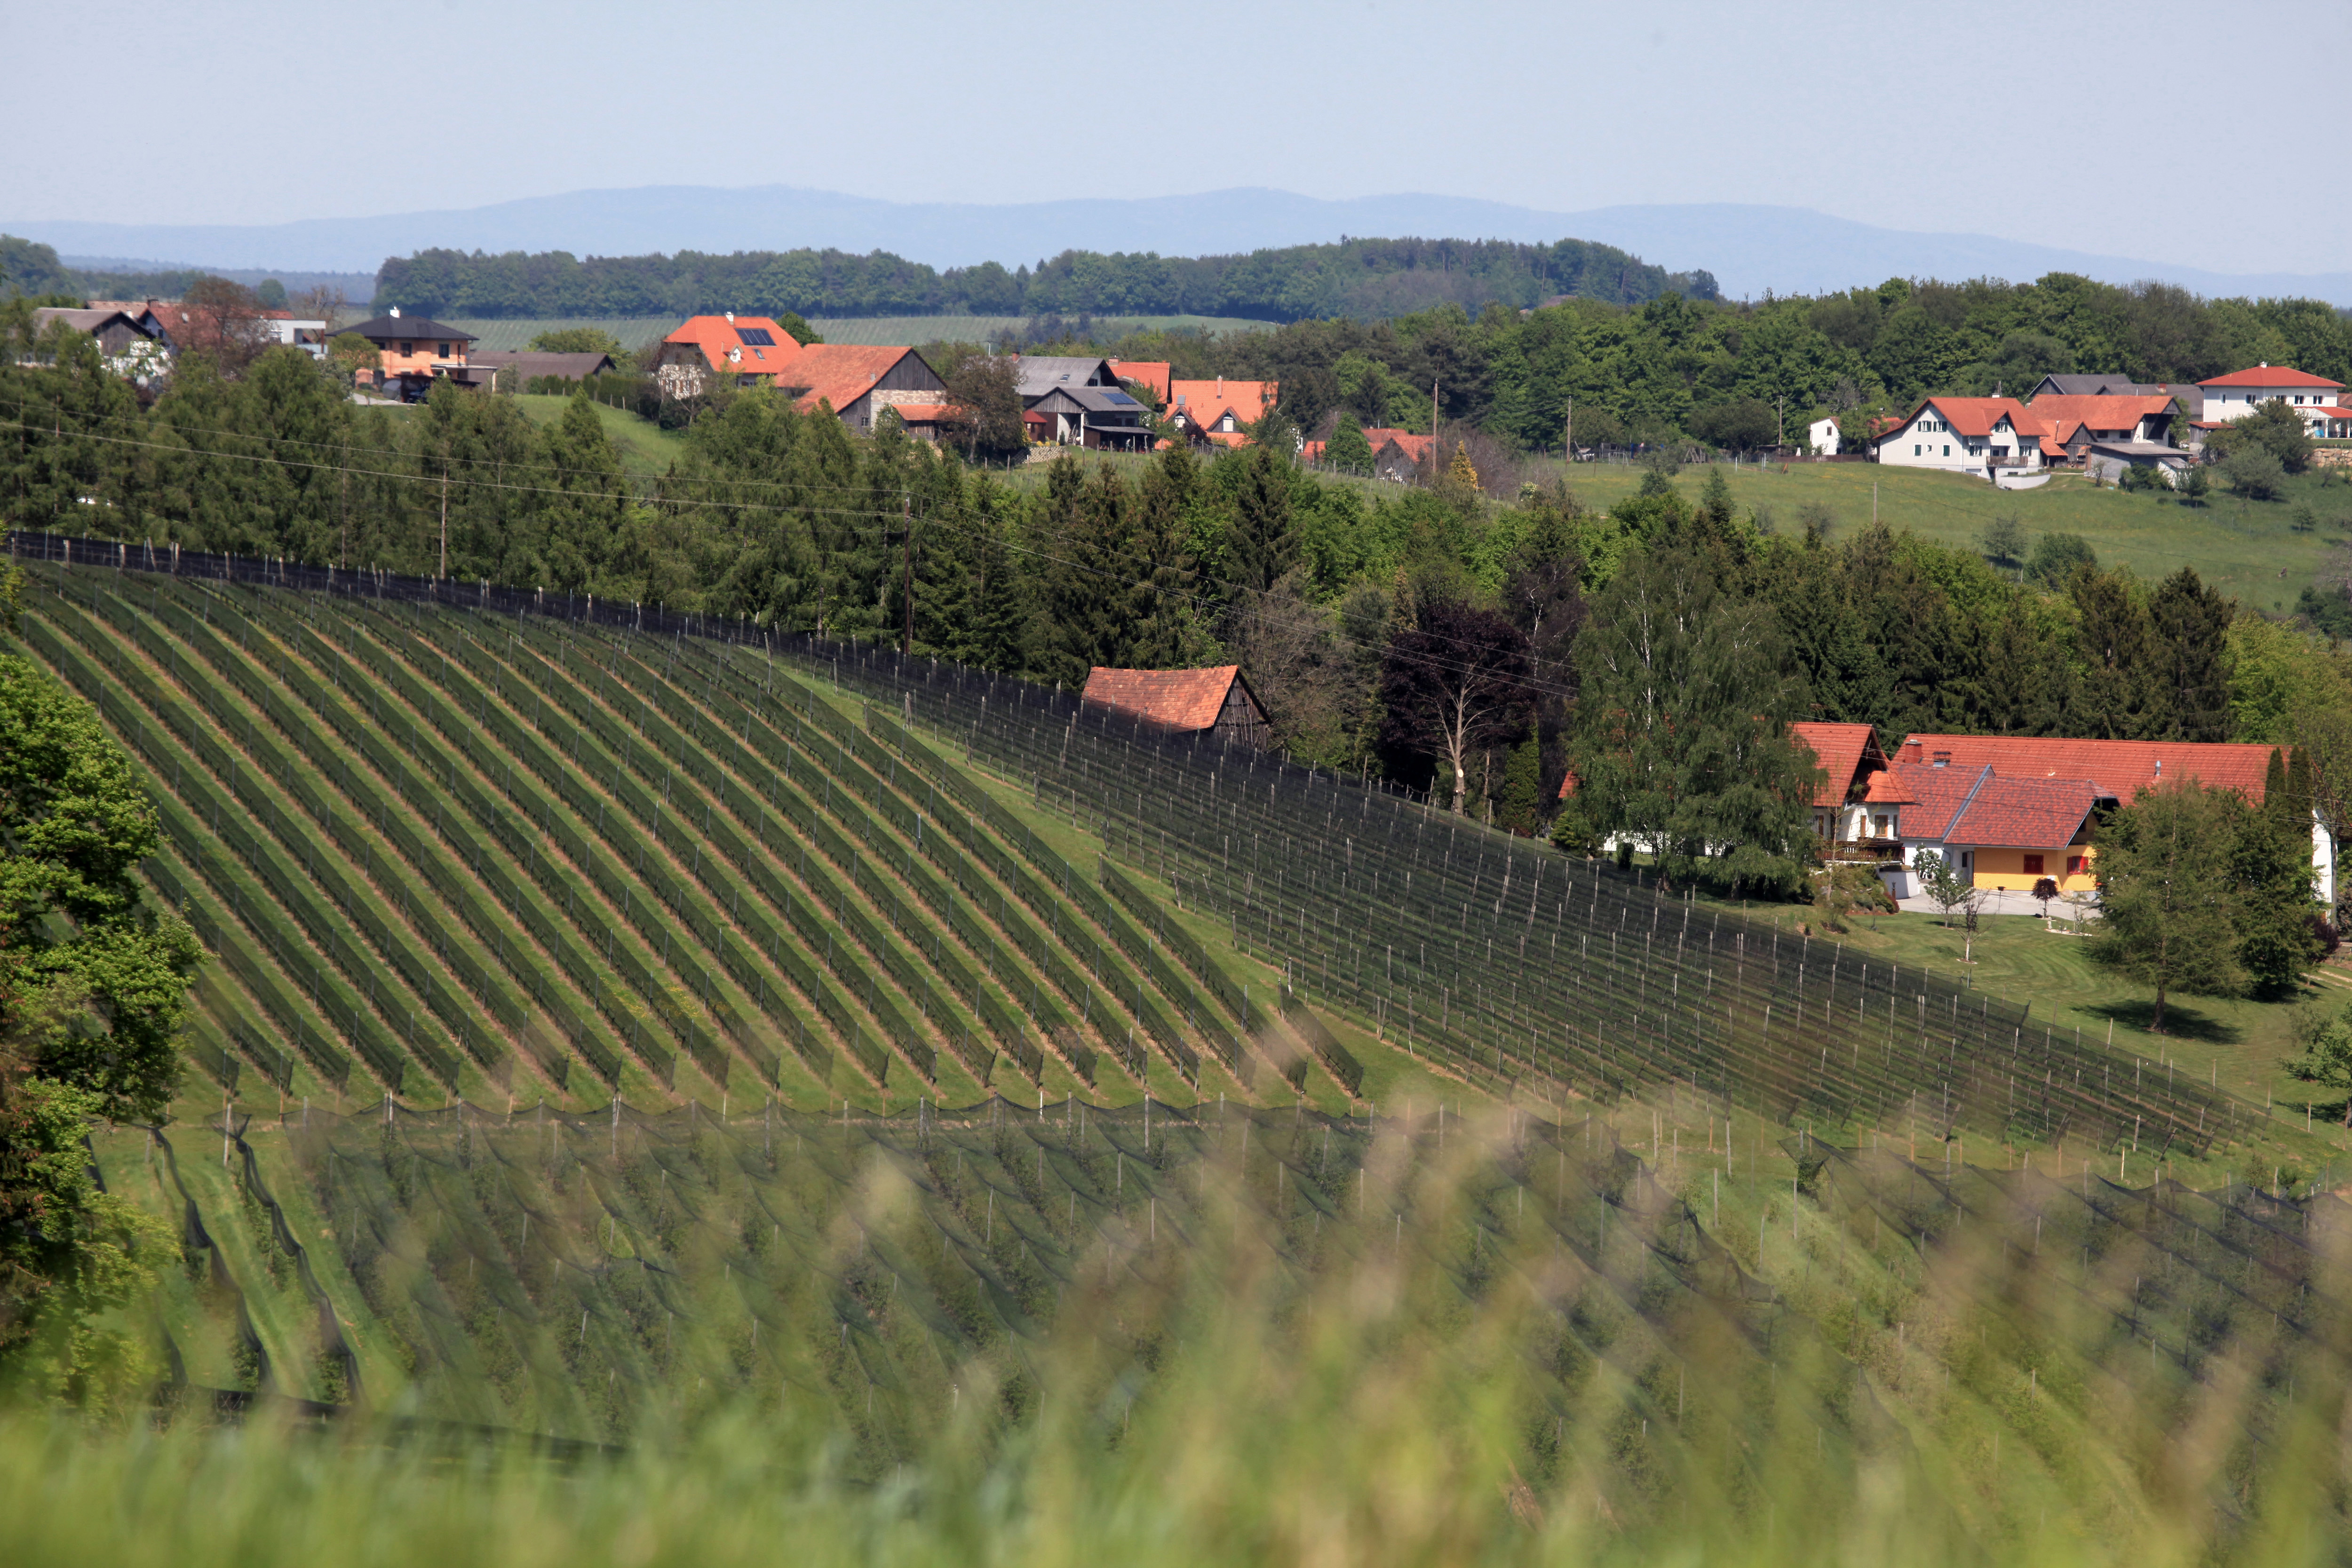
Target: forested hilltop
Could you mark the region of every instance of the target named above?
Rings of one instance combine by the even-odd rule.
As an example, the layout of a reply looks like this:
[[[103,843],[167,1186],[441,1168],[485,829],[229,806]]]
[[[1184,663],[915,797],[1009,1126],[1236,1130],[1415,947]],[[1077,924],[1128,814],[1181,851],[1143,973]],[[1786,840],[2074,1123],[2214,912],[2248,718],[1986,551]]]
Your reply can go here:
[[[1498,241],[1360,238],[1233,255],[1182,258],[1074,250],[1010,270],[994,261],[944,271],[879,250],[865,257],[832,249],[578,258],[566,252],[485,254],[436,248],[385,262],[378,277],[374,303],[427,315],[493,320],[740,312],[811,316],[1193,314],[1283,321],[1333,316],[1381,318],[1449,303],[1474,310],[1496,302],[1519,310],[1563,294],[1619,304],[1640,304],[1671,292],[1711,299],[1717,289],[1707,272],[1670,273],[1612,247],[1568,238],[1549,246]]]

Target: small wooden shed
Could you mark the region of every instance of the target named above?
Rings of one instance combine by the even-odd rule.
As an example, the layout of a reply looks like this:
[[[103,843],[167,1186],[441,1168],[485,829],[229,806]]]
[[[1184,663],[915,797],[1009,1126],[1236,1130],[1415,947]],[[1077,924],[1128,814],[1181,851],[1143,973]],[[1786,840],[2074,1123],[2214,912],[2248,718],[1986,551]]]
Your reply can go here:
[[[1131,669],[1098,667],[1090,669],[1081,700],[1118,714],[1136,717],[1173,732],[1210,732],[1227,741],[1256,748],[1269,744],[1272,734],[1265,714],[1236,665],[1178,670]]]

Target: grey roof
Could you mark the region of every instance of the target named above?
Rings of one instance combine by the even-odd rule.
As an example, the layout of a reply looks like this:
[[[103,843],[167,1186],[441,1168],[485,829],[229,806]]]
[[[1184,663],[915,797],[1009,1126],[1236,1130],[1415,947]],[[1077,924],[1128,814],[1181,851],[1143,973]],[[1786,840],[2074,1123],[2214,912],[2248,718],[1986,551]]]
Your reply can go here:
[[[64,321],[73,331],[94,334],[102,331],[117,318],[135,331],[152,337],[137,321],[123,311],[110,309],[81,309],[45,307],[36,309],[33,315],[37,326],[45,327],[54,321]]]
[[[2153,460],[2190,460],[2194,455],[2186,449],[2155,442],[2122,441],[2093,441],[2089,446],[2089,451],[2128,458],[2142,458]]]
[[[2035,388],[2032,396],[2046,393],[2063,395],[2167,395],[2180,399],[2193,419],[2200,413],[2203,400],[2203,390],[2192,383],[2141,384],[2113,374],[2047,374]]]
[[[474,342],[477,335],[426,318],[384,316],[367,321],[341,328],[338,333],[354,333],[375,342],[396,340],[411,341],[424,339]]]
[[[551,353],[530,351],[485,351],[471,352],[468,356],[470,364],[496,368],[513,367],[525,381],[551,376],[570,380],[580,380],[614,368],[611,356],[599,353]]]
[[[1091,385],[1116,387],[1119,383],[1108,358],[1088,358],[1071,356],[1025,356],[1018,362],[1017,372],[1020,393],[1025,397],[1040,396],[1048,391]]]

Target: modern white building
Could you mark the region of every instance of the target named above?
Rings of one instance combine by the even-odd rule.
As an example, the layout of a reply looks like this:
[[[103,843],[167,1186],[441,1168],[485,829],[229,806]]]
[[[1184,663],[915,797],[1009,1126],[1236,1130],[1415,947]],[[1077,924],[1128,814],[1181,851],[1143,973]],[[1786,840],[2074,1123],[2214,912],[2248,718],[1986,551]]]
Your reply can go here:
[[[1908,416],[1872,438],[1873,459],[1884,464],[1935,468],[1990,479],[2000,469],[2040,469],[2046,457],[2056,452],[2052,426],[2012,397],[1937,397],[1927,398]]]
[[[2260,403],[2276,400],[2299,412],[2329,408],[2339,405],[2345,384],[2287,367],[2273,367],[2266,363],[2211,378],[2199,384],[2204,395],[2202,421],[2210,426],[2229,423],[2250,415]],[[2306,424],[2326,416],[2316,412],[2305,415]]]

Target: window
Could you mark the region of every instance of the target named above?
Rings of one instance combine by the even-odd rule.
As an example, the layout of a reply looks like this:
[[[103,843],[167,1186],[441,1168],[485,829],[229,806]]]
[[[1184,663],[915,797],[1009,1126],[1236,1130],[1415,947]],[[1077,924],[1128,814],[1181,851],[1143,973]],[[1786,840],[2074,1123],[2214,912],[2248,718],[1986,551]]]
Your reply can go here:
[[[1915,457],[1919,457],[1924,455],[1924,447],[1915,444],[1914,450]]]
[[[1962,869],[1972,869],[1972,851],[1962,851],[1961,860]]]
[[[2067,857],[2066,867],[2066,874],[2070,879],[2083,874],[2086,865],[2086,857],[2080,855]]]
[[[2043,874],[2044,857],[2038,854],[2028,854],[2023,857],[2023,871],[2025,875],[2039,877]]]
[[[1873,817],[1874,836],[1883,838],[1890,837],[1891,818],[1887,814],[1878,814]]]
[[[403,356],[412,356],[415,352],[414,342],[409,341],[402,341],[399,345],[398,353]]]
[[[1948,766],[1950,760],[1950,752],[1947,751],[1937,751],[1932,755],[1932,766],[1941,768]]]
[[[1944,444],[1942,451],[1942,455],[1948,458],[1951,454],[1951,447],[1949,444]]]
[[[436,357],[446,359],[450,357],[450,345],[446,342],[436,344]]]

